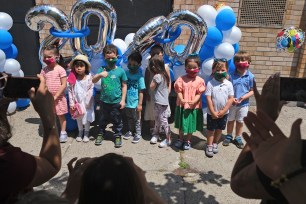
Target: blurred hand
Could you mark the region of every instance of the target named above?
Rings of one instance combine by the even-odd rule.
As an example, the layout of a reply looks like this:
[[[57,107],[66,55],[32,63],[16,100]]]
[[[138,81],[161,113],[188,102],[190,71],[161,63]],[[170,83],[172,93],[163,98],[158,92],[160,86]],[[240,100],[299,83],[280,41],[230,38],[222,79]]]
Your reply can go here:
[[[142,105],[138,104],[137,109],[138,112],[141,112],[142,110]]]
[[[300,126],[303,119],[297,119],[293,124],[291,128],[291,133],[289,138],[286,137],[272,119],[266,114],[262,111],[258,111],[257,115],[251,112],[249,112],[247,117],[243,119],[245,123],[251,133],[251,137],[247,133],[243,133],[243,136],[250,148],[256,165],[260,168],[262,172],[273,180],[280,178],[282,174],[287,174],[301,168],[302,144]],[[273,165],[271,165],[271,161],[273,161]]]
[[[108,75],[108,73],[104,67],[103,73],[102,71],[100,74],[103,78],[106,78]]]
[[[31,88],[28,93],[35,110],[40,116],[42,119],[43,120],[47,119],[48,121],[54,123],[55,119],[54,108],[54,99],[52,95],[48,90],[46,86],[45,80],[43,76],[39,75],[36,76],[40,79],[40,84],[36,92],[34,87]]]
[[[121,100],[123,101],[120,101],[120,109],[124,109],[126,104],[125,105],[125,101]]]
[[[260,110],[264,112],[274,121],[277,119],[283,106],[285,103],[284,101],[280,101],[280,73],[276,73],[276,74],[271,75],[265,83],[262,90],[261,94],[260,95],[257,89],[256,83],[254,80],[254,94],[256,101],[257,110]]]

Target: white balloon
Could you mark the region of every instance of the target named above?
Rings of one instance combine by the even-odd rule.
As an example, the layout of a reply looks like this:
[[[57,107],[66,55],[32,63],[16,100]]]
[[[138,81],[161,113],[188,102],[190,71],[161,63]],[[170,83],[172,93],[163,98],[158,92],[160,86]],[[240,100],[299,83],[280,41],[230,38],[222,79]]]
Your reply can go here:
[[[24,77],[24,73],[20,68],[19,73],[20,77]]]
[[[19,72],[20,68],[20,64],[17,60],[13,59],[7,59],[5,62],[4,66],[4,70],[6,73],[10,73]]]
[[[19,73],[20,69],[19,71],[11,73],[12,76],[16,77],[20,77],[20,71]]]
[[[223,41],[221,42],[229,42],[231,44],[235,44],[240,41],[242,35],[241,31],[238,27],[234,26],[233,25],[232,29],[226,31],[222,31],[223,35]]]
[[[12,18],[9,14],[2,12],[0,12],[0,29],[7,30],[8,30],[12,27],[13,23],[13,19]]]
[[[4,52],[0,49],[0,72],[3,72],[4,70],[4,65],[6,60],[6,56]]]
[[[234,51],[234,47],[232,46],[233,45],[227,42],[223,42],[225,43],[222,43],[215,47],[214,52],[215,59],[216,58],[226,58],[224,59],[231,60],[229,59],[233,58],[235,52]]]
[[[16,111],[17,105],[15,101],[13,102],[11,102],[8,107],[7,112],[10,114],[14,113]]]
[[[229,9],[233,11],[233,9],[229,6],[223,6],[217,10],[217,13],[221,13],[219,12],[225,9]]]
[[[176,80],[181,76],[185,75],[186,73],[185,69],[185,65],[181,65],[177,66],[173,66],[174,81],[175,80]]]
[[[125,38],[125,40],[124,40],[127,46],[129,46],[130,43],[134,41],[133,40],[135,33],[129,33]]]
[[[207,76],[211,75],[212,73],[212,67],[214,60],[214,58],[209,58],[205,60],[202,64],[202,73]]]
[[[126,44],[122,39],[116,38],[115,40],[114,38],[113,44],[119,48],[121,50],[122,54],[125,53],[126,49],[127,51],[127,45]]]
[[[211,26],[215,26],[216,24],[215,25],[215,21],[217,14],[217,12],[213,6],[209,5],[203,5],[198,8],[197,13],[198,14],[203,18],[206,23],[208,27]]]

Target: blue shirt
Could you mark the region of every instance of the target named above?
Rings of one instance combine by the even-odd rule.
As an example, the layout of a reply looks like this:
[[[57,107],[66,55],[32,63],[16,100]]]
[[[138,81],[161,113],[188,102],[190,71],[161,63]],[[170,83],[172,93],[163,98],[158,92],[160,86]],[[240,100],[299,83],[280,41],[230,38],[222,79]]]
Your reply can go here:
[[[251,91],[252,88],[253,90],[253,84],[254,76],[248,69],[247,71],[244,75],[240,76],[239,74],[236,70],[230,73],[230,81],[232,82],[234,90],[234,98],[236,98],[238,99],[246,94]],[[247,100],[244,100],[239,104],[236,106],[248,106],[249,104],[249,99],[245,99]]]
[[[128,70],[126,71],[127,81],[127,90],[126,103],[126,107],[129,108],[136,108],[138,104],[139,96],[139,91],[145,89],[145,85],[144,78],[142,75],[142,73],[138,72],[133,74]]]

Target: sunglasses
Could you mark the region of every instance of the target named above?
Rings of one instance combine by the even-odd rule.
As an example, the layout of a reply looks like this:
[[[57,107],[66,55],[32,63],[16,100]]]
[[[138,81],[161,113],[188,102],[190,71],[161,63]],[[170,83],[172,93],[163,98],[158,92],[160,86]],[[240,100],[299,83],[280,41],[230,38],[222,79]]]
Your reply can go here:
[[[219,61],[223,62],[227,62],[227,59],[223,58],[216,58],[215,57],[214,62],[221,62]]]

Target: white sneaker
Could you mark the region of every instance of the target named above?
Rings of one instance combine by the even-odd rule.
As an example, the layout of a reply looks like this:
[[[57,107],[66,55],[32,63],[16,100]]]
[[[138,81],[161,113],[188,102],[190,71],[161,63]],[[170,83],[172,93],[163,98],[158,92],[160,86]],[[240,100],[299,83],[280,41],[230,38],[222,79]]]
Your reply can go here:
[[[151,144],[156,144],[158,139],[158,136],[154,135],[153,135],[150,141]]]
[[[67,142],[67,137],[68,139],[67,133],[60,133],[60,139],[59,137],[60,143],[64,143]]]
[[[82,141],[82,137],[78,136],[77,135],[76,140],[77,142],[81,142]]]
[[[86,136],[83,137],[83,142],[87,143],[88,141],[89,143],[89,138]]]
[[[163,148],[171,145],[171,140],[169,141],[166,139],[164,139],[159,145],[160,148]]]

